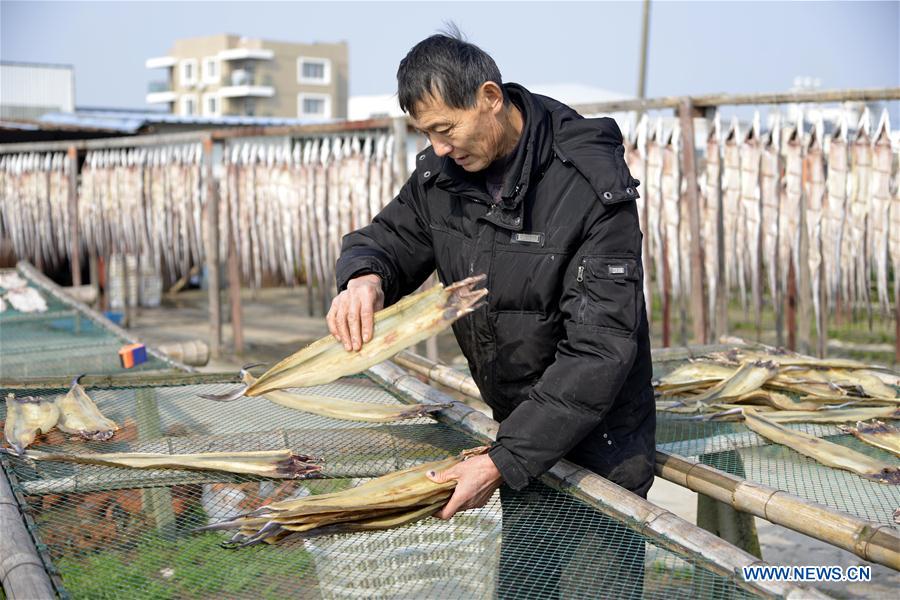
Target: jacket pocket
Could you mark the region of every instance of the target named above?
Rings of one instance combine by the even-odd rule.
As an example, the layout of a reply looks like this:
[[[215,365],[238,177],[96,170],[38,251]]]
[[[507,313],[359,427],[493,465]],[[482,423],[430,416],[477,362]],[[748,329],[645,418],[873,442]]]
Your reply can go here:
[[[637,296],[640,278],[639,264],[634,256],[609,254],[607,255],[591,255],[583,257],[577,271],[576,279],[581,297],[581,301],[577,318],[580,324],[606,328],[630,334],[635,331],[638,323]]]

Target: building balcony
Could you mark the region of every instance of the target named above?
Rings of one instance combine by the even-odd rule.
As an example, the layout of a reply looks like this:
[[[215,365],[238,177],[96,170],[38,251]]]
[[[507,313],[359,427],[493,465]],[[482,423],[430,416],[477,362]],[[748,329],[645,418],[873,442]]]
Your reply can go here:
[[[271,97],[275,95],[275,90],[272,84],[271,76],[260,77],[252,71],[244,69],[237,69],[232,71],[228,76],[225,86],[219,89],[218,95],[221,97],[231,98],[242,97]]]
[[[256,85],[231,85],[220,88],[218,92],[219,97],[227,98],[250,97],[273,97],[275,93],[274,87],[270,86]]]
[[[146,102],[152,104],[176,102],[177,97],[176,92],[171,89],[171,84],[167,81],[152,81],[148,83],[147,89]]]
[[[149,69],[164,68],[169,68],[173,67],[177,64],[178,60],[176,57],[170,56],[164,56],[162,57],[158,57],[147,59],[145,62],[145,67]]]
[[[274,53],[272,50],[262,49],[240,48],[234,48],[220,51],[217,55],[218,59],[223,61],[256,59],[257,60],[270,60],[274,59]]]

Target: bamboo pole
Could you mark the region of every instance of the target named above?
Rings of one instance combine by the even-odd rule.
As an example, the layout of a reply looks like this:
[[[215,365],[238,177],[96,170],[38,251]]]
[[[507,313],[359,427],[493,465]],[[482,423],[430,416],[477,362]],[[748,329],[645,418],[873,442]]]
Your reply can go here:
[[[40,598],[55,598],[56,594],[32,539],[26,527],[15,496],[4,472],[0,467],[0,544],[0,578],[6,598],[13,600]]]
[[[656,454],[656,474],[667,480],[724,503],[740,511],[749,513],[854,553],[864,559],[900,570],[900,535],[893,527],[862,519],[770,487],[734,476],[698,462],[658,450]],[[434,379],[439,383],[468,395],[474,386],[474,381],[464,376],[460,378],[446,378]],[[424,357],[416,357],[413,363],[415,370],[431,377],[431,372],[441,378],[441,371],[433,368]]]
[[[748,582],[740,575],[742,567],[767,564],[715,536],[598,475],[562,459],[540,479],[543,483],[578,498],[593,508],[643,535],[662,547],[695,560],[702,566],[728,579],[737,586],[756,594],[803,597],[824,597],[812,588],[801,588],[782,582]],[[452,403],[452,406],[435,414],[439,421],[486,442],[496,439],[499,424],[481,413],[453,399],[418,380],[390,362],[385,362],[371,368],[368,372],[377,380],[409,397],[410,401]]]
[[[891,526],[857,518],[837,510],[812,502],[777,489],[737,477],[683,457],[657,451],[656,464],[657,475],[699,493],[707,495],[740,511],[749,513],[844,549],[866,560],[900,570],[900,534]]]

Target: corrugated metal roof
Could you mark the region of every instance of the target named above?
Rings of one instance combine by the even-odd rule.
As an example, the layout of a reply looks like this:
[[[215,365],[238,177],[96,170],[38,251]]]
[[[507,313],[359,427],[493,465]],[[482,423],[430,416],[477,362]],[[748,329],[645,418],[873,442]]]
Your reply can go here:
[[[41,117],[40,122],[52,124],[112,129],[126,133],[135,133],[145,126],[157,124],[209,126],[210,128],[240,126],[249,126],[260,127],[317,124],[336,121],[266,117],[232,116],[209,117],[205,116],[188,116],[174,115],[169,113],[113,110],[105,111],[82,111],[71,113],[47,113]]]

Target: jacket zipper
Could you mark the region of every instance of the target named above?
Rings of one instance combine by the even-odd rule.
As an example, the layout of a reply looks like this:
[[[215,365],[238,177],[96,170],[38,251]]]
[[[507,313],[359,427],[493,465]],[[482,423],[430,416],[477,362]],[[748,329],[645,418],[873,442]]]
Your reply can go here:
[[[586,288],[584,284],[585,259],[582,259],[577,271],[576,281],[579,285],[581,299],[577,317],[578,323],[584,323],[584,314],[586,310],[587,298]]]

